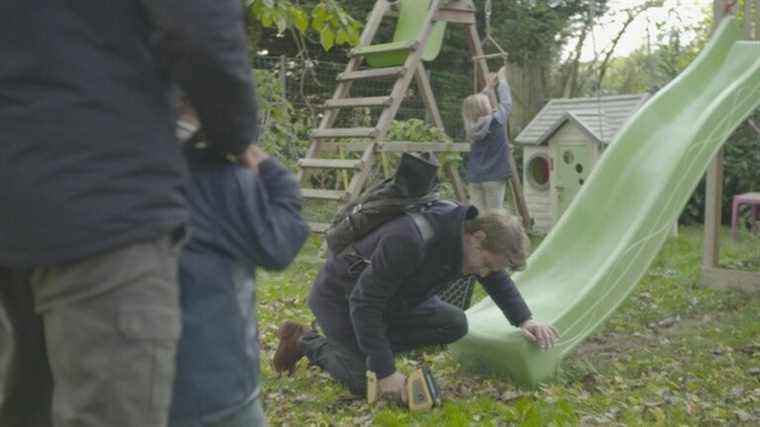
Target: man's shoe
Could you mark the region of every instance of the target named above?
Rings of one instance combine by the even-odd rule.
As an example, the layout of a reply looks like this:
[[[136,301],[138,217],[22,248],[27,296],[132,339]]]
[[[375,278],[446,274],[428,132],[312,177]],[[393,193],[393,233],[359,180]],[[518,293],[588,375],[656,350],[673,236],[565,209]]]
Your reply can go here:
[[[287,320],[279,328],[277,334],[279,338],[279,342],[278,347],[274,355],[272,363],[276,372],[281,373],[287,370],[290,376],[294,373],[297,363],[304,355],[304,351],[299,339],[311,331],[308,327],[293,321]]]

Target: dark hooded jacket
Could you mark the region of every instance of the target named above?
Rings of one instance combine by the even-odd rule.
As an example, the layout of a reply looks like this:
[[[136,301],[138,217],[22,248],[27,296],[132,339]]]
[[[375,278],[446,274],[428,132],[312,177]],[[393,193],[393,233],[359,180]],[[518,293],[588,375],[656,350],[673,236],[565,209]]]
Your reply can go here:
[[[256,112],[250,66],[248,61],[241,6],[239,0],[200,1],[77,0],[73,1],[30,0],[0,2],[0,117],[0,266],[31,267],[72,261],[124,245],[157,238],[183,225],[188,220],[183,189],[187,178],[186,167],[174,135],[175,127],[173,87],[176,81],[195,105],[210,141],[219,156],[240,154],[256,137]]]
[[[341,306],[348,306],[358,346],[367,357],[368,369],[376,373],[380,379],[395,371],[392,351],[386,335],[387,323],[385,319],[390,318],[397,312],[408,310],[431,298],[454,280],[463,276],[463,236],[465,220],[477,216],[477,209],[450,202],[439,202],[422,214],[433,230],[432,237],[425,240],[411,216],[404,215],[385,224],[355,244],[356,254],[330,255],[313,286],[310,304],[328,306],[331,310],[318,310],[322,312],[339,311]],[[531,313],[511,279],[505,272],[498,272],[479,279],[484,288],[512,324],[517,326],[531,317]]]

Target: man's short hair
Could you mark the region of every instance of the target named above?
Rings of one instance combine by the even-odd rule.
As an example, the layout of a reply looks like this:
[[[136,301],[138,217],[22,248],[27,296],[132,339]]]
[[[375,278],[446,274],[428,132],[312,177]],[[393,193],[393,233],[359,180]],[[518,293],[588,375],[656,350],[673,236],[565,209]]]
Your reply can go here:
[[[521,224],[516,217],[505,213],[497,212],[490,212],[464,222],[464,231],[471,235],[477,231],[483,231],[486,237],[482,243],[482,248],[492,253],[506,257],[509,265],[514,270],[524,269],[530,248],[530,241]]]

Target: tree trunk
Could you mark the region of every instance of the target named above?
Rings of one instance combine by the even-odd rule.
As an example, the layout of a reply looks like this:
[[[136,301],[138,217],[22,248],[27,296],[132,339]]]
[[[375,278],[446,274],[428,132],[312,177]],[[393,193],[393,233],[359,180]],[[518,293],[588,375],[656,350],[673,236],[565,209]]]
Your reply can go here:
[[[590,27],[588,24],[584,25],[574,52],[570,64],[570,70],[564,78],[564,81],[562,85],[563,90],[562,95],[565,98],[570,98],[576,95],[578,82],[578,72],[580,64],[580,57],[582,53],[582,49]]]
[[[549,64],[532,62],[521,66],[512,63],[508,65],[513,101],[513,109],[509,119],[510,131],[510,135],[515,136],[529,123],[546,103],[546,74]]]

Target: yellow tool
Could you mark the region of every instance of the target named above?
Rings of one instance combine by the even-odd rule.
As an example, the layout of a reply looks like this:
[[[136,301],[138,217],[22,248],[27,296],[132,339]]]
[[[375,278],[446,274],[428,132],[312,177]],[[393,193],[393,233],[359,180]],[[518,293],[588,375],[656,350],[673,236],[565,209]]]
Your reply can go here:
[[[424,367],[415,369],[407,378],[404,390],[407,405],[411,411],[424,411],[441,404],[441,392],[429,368]],[[368,403],[372,404],[376,402],[381,396],[378,380],[374,372],[367,371],[367,397]]]

